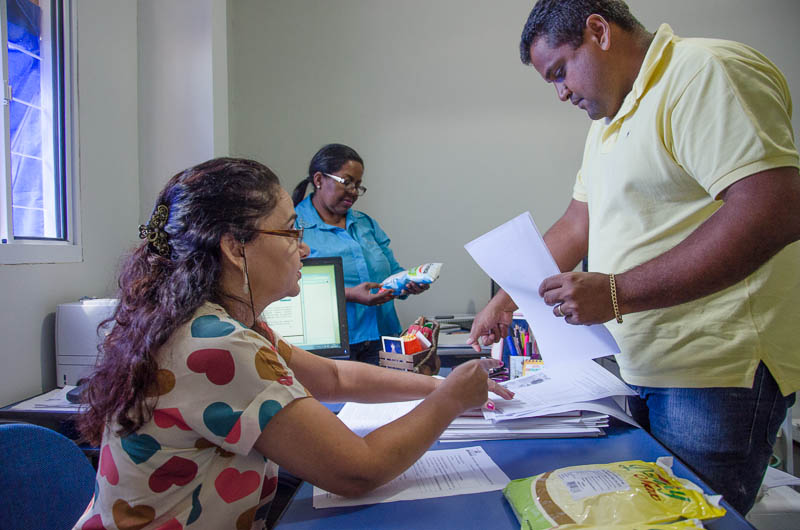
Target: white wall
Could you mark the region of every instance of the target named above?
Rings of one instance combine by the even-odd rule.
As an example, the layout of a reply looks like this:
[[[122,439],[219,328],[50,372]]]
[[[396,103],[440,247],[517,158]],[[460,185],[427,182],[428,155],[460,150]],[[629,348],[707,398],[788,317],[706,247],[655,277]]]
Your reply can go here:
[[[84,295],[103,296],[112,294],[119,257],[137,236],[139,204],[138,198],[136,44],[136,5],[124,0],[81,0],[76,2],[78,19],[78,59],[80,179],[83,258],[82,263],[0,266],[0,284],[2,291],[2,317],[0,321],[0,336],[3,344],[0,348],[0,405],[25,398],[55,386],[54,343],[54,311],[58,303],[74,301]]]
[[[167,180],[177,172],[213,157],[228,154],[228,136],[227,6],[225,0],[138,0],[139,38],[138,42],[139,140],[141,219],[145,223],[153,212],[155,198]]]
[[[78,64],[81,202],[83,262],[75,264],[1,266],[0,271],[5,316],[0,322],[0,334],[6,343],[0,351],[0,406],[55,387],[54,334],[54,313],[57,303],[75,301],[82,296],[113,296],[116,291],[116,278],[121,255],[139,243],[137,226],[148,219],[157,193],[173,173],[228,151],[227,0],[114,1],[82,0],[78,1]]]
[[[475,311],[489,299],[489,280],[463,250],[463,244],[521,212],[530,210],[542,231],[551,225],[567,205],[589,123],[584,113],[556,100],[554,90],[518,60],[518,37],[534,1],[426,0],[237,0],[229,5],[229,40],[231,149],[234,154],[255,158],[273,167],[289,190],[304,176],[310,156],[323,144],[334,141],[350,144],[365,158],[365,184],[370,190],[356,206],[377,218],[393,241],[392,246],[400,262],[409,267],[429,260],[446,263],[440,280],[428,293],[397,304],[404,324],[419,314]],[[670,0],[631,0],[632,10],[651,31],[667,20],[681,36],[707,36],[736,39],[759,48],[785,72],[797,103],[800,99],[800,66],[797,56],[796,25],[800,18],[800,3],[796,0]]]

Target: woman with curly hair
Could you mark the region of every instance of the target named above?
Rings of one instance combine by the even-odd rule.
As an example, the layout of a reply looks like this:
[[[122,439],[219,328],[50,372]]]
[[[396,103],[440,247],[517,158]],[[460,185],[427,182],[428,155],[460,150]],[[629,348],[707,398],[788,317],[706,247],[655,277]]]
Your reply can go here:
[[[498,364],[493,360],[472,361],[456,368],[446,380],[390,370],[355,362],[326,359],[289,345],[258,317],[268,304],[284,297],[298,295],[303,257],[308,255],[290,198],[268,167],[252,160],[220,158],[195,166],[174,176],[160,193],[150,223],[140,226],[140,237],[147,240],[127,258],[119,278],[119,303],[110,321],[113,327],[101,347],[102,357],[85,390],[86,410],[79,421],[83,437],[100,447],[96,493],[75,529],[147,528],[262,528],[276,489],[278,466],[333,493],[356,496],[387,482],[412,465],[461,411],[486,403],[489,388],[511,397],[487,378],[487,369]],[[350,431],[321,401],[393,401],[426,398],[414,411],[362,438]]]

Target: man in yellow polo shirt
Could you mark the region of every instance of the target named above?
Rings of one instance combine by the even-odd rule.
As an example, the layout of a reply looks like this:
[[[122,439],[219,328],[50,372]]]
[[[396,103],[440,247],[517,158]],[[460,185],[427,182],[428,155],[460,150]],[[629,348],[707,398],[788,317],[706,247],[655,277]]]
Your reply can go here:
[[[792,103],[785,78],[767,58],[745,45],[729,41],[678,38],[665,23],[654,33],[647,32],[621,0],[538,0],[522,33],[521,58],[556,88],[558,97],[586,111],[592,121],[572,199],[565,213],[543,237],[562,271],[573,271],[587,253],[590,272],[567,272],[545,279],[538,291],[557,316],[572,324],[606,323],[622,350],[617,357],[623,379],[640,393],[629,403],[636,419],[693,469],[742,514],[752,507],[780,426],[800,384],[800,257],[800,190],[800,178],[791,122]],[[469,342],[495,341],[506,332],[514,302],[501,290],[475,319]]]

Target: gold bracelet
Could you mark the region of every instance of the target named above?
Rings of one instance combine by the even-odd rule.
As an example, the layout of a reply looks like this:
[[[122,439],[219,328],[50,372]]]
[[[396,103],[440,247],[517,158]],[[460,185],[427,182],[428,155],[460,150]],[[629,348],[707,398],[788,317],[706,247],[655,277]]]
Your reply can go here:
[[[615,316],[616,322],[621,324],[623,321],[619,309],[617,298],[615,275],[609,273],[609,278],[612,304]]]

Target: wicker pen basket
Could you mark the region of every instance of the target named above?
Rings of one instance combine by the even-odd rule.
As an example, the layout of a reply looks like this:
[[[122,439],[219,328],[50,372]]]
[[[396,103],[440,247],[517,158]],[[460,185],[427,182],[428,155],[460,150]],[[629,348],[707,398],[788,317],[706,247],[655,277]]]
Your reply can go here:
[[[425,375],[437,375],[441,366],[441,361],[437,353],[438,337],[440,328],[438,322],[434,320],[426,320],[425,317],[419,317],[413,324],[423,327],[426,323],[433,323],[433,329],[431,343],[431,347],[411,355],[401,354],[381,351],[379,354],[379,365],[384,367],[418,373]]]

